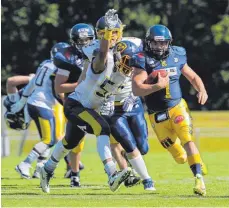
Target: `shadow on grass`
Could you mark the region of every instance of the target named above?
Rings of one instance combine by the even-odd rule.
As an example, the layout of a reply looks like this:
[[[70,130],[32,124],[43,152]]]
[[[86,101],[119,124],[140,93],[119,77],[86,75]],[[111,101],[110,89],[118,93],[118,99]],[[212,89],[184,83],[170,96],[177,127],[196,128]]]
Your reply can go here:
[[[205,196],[191,195],[178,195],[178,197],[187,198],[191,198],[195,199],[198,198],[203,199],[207,198],[211,199],[216,198],[214,199],[220,198],[225,199],[229,199],[229,196]],[[166,198],[174,198],[174,196],[169,196]]]
[[[13,195],[17,196],[15,195],[27,195],[25,196],[32,195],[42,195],[39,193],[27,193],[29,192],[25,193],[12,193],[14,192],[8,193],[3,193],[5,192],[1,193],[2,196],[7,195],[5,196]]]

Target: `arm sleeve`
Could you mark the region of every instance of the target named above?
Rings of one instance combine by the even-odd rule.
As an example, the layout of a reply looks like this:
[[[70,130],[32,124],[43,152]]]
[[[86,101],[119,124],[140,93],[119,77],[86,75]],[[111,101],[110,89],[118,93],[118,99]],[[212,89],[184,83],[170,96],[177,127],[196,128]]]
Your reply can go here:
[[[29,97],[31,95],[35,88],[35,83],[36,75],[35,78],[34,76],[26,86],[23,91],[22,96],[27,97]]]
[[[74,63],[72,63],[68,60],[67,59],[62,53],[58,52],[58,54],[57,52],[53,60],[53,61],[56,67],[62,69],[70,71],[70,72],[73,71],[79,72],[79,74],[80,74],[82,70],[81,69],[81,68]]]

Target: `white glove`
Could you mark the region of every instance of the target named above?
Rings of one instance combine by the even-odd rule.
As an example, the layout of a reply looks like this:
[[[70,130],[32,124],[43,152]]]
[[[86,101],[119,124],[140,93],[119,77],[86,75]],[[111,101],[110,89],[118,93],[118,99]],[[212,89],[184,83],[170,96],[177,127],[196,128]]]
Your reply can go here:
[[[138,97],[137,97],[132,94],[131,94],[122,101],[120,102],[123,103],[122,109],[124,110],[122,111],[129,112],[133,109],[135,102]]]
[[[20,111],[25,105],[27,101],[28,98],[23,96],[22,96],[20,100],[16,103],[11,106],[11,111],[12,113],[16,113]]]
[[[110,9],[105,13],[105,26],[109,29],[114,29],[117,24],[119,23],[119,19],[117,14],[115,14],[117,11],[118,10]]]
[[[100,107],[99,112],[101,115],[111,116],[114,112],[114,101],[109,101],[105,103]]]

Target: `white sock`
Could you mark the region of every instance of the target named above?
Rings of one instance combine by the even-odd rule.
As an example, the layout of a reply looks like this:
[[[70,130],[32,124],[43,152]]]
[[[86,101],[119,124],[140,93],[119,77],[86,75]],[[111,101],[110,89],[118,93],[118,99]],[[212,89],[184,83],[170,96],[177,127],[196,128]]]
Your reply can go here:
[[[51,156],[45,164],[45,166],[44,166],[46,171],[50,173],[53,173],[57,166],[60,160],[61,159],[65,157],[69,152],[71,150],[66,149],[63,145],[62,141],[60,141],[56,144]]]
[[[101,135],[97,137],[97,151],[99,154],[101,161],[104,161],[110,158],[112,159],[112,156],[110,147],[109,136],[105,135]]]
[[[104,166],[105,172],[107,173],[108,177],[112,175],[116,170],[116,164],[112,161],[107,162]]]
[[[145,163],[141,155],[137,156],[136,158],[130,159],[129,158],[129,162],[130,162],[132,166],[140,176],[143,180],[151,178],[148,173]]]
[[[39,155],[36,151],[32,150],[24,161],[26,163],[32,164],[35,160],[38,160],[36,159],[40,156]]]
[[[105,135],[101,135],[97,137],[97,150],[99,154],[101,161],[103,162],[108,159],[112,159],[112,154],[111,152],[110,145],[110,141],[109,136]],[[108,176],[108,177],[112,175],[116,170],[116,165],[112,160],[108,162],[104,165],[104,167],[106,172]]]

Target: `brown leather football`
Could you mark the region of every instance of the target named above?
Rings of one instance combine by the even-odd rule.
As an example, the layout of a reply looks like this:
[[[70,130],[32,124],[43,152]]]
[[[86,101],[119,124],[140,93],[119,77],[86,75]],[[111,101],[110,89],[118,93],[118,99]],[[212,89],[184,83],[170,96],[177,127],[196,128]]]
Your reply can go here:
[[[147,79],[145,81],[146,84],[153,84],[157,83],[158,78],[158,74],[159,72],[162,77],[163,77],[167,76],[168,72],[167,71],[163,69],[158,69],[160,70],[156,70],[152,72],[152,73],[148,75]]]

